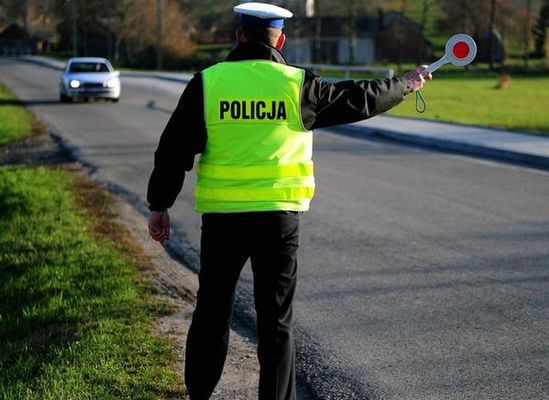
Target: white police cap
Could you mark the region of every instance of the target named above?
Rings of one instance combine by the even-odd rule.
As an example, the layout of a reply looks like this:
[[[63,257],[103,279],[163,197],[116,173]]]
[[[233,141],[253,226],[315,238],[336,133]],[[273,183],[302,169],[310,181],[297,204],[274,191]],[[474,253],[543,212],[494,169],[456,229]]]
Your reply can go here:
[[[264,26],[268,27],[279,28],[283,27],[285,18],[290,18],[294,15],[288,10],[274,5],[255,2],[249,2],[234,7],[234,12],[241,15],[241,25],[247,25]]]

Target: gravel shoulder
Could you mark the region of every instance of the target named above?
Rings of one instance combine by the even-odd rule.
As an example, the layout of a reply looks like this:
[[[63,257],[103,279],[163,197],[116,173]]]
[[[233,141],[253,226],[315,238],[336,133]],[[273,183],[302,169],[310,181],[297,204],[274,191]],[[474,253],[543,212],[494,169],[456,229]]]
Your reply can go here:
[[[146,219],[132,208],[129,204],[119,199],[116,206],[119,220],[129,231],[135,240],[151,258],[152,263],[149,277],[163,298],[176,306],[176,312],[158,320],[157,330],[171,339],[175,346],[179,355],[177,367],[183,375],[185,341],[195,304],[198,283],[196,274],[192,272],[175,260],[157,243],[151,240],[146,229],[147,223]],[[259,369],[255,352],[255,345],[246,338],[232,330],[229,351],[222,378],[212,398],[222,400],[241,400],[256,399]]]

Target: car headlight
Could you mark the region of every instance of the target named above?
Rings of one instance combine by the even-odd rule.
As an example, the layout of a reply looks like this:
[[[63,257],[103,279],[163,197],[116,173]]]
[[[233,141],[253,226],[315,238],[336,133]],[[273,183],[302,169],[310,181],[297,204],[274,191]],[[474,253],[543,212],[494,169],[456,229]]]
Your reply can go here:
[[[71,88],[75,89],[79,87],[80,87],[80,82],[77,80],[71,80],[69,84]]]
[[[118,86],[118,80],[116,79],[111,79],[107,81],[105,85],[106,86],[109,88],[113,88],[117,86]]]

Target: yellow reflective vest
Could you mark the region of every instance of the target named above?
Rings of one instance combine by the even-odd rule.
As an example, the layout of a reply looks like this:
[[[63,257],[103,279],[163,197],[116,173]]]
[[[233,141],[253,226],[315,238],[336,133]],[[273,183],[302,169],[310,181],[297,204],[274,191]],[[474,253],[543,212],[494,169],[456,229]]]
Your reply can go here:
[[[302,123],[300,101],[304,70],[265,60],[248,60],[235,62],[223,62],[202,71],[204,94],[204,114],[207,133],[207,145],[199,160],[195,190],[197,212],[242,212],[283,210],[290,211],[307,211],[315,188],[312,157],[312,132],[305,129]]]

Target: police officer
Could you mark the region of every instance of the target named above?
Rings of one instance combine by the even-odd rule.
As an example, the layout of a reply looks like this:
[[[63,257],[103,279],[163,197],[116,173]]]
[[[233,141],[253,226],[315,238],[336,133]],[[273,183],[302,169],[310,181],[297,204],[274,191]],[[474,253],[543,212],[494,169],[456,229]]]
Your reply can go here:
[[[292,304],[296,283],[299,213],[307,210],[315,188],[312,157],[312,129],[359,121],[377,115],[400,103],[405,95],[423,87],[422,66],[400,78],[366,81],[327,83],[307,70],[288,65],[281,51],[286,38],[282,31],[284,19],[293,16],[287,9],[260,3],[246,3],[234,8],[241,16],[241,26],[237,33],[238,45],[225,60],[194,76],[187,86],[160,139],[148,188],[148,199],[151,212],[149,231],[152,238],[163,243],[170,236],[170,224],[167,209],[172,206],[182,186],[185,172],[192,169],[195,155],[200,154],[195,191],[196,210],[202,214],[201,263],[197,303],[187,340],[185,380],[191,400],[208,400],[221,376],[227,350],[235,287],[244,263],[250,258],[254,277],[254,298],[257,315],[258,355],[260,365],[259,400],[295,400],[295,356],[292,332]]]

